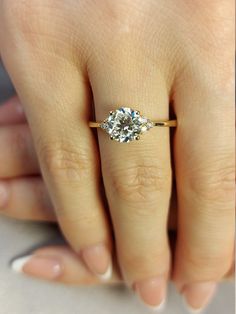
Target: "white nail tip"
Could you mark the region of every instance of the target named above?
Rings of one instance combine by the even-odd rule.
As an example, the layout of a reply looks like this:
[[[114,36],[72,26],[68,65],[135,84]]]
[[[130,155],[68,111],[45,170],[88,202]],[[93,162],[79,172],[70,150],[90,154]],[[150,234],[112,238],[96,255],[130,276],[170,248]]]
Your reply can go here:
[[[101,281],[107,281],[111,278],[113,270],[112,264],[110,264],[107,270],[104,274],[97,274],[97,275]]]
[[[11,264],[11,268],[14,272],[18,273],[22,273],[22,270],[25,264],[31,259],[32,255],[27,255],[29,256],[24,256],[14,260],[13,261]]]
[[[165,299],[157,306],[151,306],[147,304],[146,304],[150,310],[152,310],[154,312],[159,313],[163,311],[165,309],[166,305],[166,299]]]
[[[183,295],[183,302],[185,307],[186,307],[190,314],[198,314],[202,313],[203,309],[202,308],[200,309],[195,309],[190,306],[187,301],[185,297]]]

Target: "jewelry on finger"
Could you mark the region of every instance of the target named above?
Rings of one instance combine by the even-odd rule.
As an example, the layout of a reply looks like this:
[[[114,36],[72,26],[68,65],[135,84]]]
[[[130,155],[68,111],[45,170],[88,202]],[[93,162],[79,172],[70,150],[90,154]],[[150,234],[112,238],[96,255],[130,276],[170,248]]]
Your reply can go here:
[[[131,108],[125,107],[120,108],[110,112],[108,117],[102,122],[95,122],[89,121],[89,127],[94,128],[101,128],[109,134],[111,140],[115,140],[115,141],[128,143],[134,140],[140,140],[140,135],[147,131],[156,126],[159,127],[177,127],[177,120],[171,120],[153,121],[141,115],[139,111]]]

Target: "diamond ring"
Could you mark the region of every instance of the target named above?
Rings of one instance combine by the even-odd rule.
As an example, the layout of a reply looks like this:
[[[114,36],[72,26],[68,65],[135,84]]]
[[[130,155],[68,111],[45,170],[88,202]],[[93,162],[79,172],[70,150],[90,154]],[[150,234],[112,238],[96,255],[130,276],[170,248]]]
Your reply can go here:
[[[147,131],[156,126],[163,127],[173,127],[177,126],[177,120],[157,121],[153,121],[141,115],[139,111],[131,108],[125,107],[121,107],[121,108],[111,111],[108,117],[102,122],[89,122],[89,126],[92,128],[97,128],[99,127],[105,131],[110,135],[110,139],[120,142],[128,143],[134,140],[140,140],[140,135]]]

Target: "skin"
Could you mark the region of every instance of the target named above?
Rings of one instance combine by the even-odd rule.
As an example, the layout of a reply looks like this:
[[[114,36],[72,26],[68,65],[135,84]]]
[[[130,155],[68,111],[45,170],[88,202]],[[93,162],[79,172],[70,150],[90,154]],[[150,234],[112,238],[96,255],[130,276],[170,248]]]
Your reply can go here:
[[[18,97],[13,97],[0,106],[0,143],[1,159],[0,163],[7,167],[0,167],[0,206],[1,214],[10,217],[17,219],[24,220],[56,222],[56,218],[52,203],[46,187],[42,178],[28,124]],[[124,282],[119,268],[118,261],[114,257],[114,266],[112,275],[110,279],[104,283],[98,277],[93,275],[84,264],[82,259],[76,255],[70,247],[66,246],[50,246],[39,249],[31,253],[33,256],[30,263],[28,262],[23,268],[24,273],[38,278],[71,285],[109,285],[120,284]],[[170,214],[168,228],[174,238],[176,230],[176,201],[173,196],[170,208]],[[54,263],[59,266],[60,272],[52,276],[52,267],[50,263],[53,257]],[[224,279],[234,279],[234,261],[232,267],[226,275]],[[8,192],[4,200],[1,194],[1,188],[3,184],[7,189]],[[172,249],[172,254],[175,252],[175,237]]]
[[[29,1],[1,0],[0,5],[0,49],[3,61],[12,79],[25,110],[39,162],[61,229],[74,251],[92,272],[91,257],[91,247],[104,245],[99,260],[110,261],[114,251],[112,236],[114,232],[120,270],[127,285],[133,287],[148,305],[157,306],[163,301],[170,269],[170,251],[167,234],[167,221],[172,188],[172,179],[175,179],[178,203],[178,236],[173,267],[173,279],[191,307],[195,309],[203,308],[212,296],[216,285],[228,272],[232,264],[234,241],[234,212],[235,202],[233,70],[234,51],[233,42],[233,2],[211,1],[144,1],[83,1]],[[120,105],[135,106],[148,117],[169,119],[169,111],[176,115],[178,123],[173,140],[173,168],[171,164],[169,129],[155,129],[144,135],[141,141],[124,145],[110,141],[105,133],[98,131],[98,141],[93,131],[86,124],[92,119],[91,106],[94,102],[96,120],[103,120],[109,111]],[[25,174],[38,174],[37,163],[25,166]],[[104,202],[104,192],[100,190],[102,178],[108,203]],[[19,132],[25,133],[23,125]]]
[[[7,185],[9,193],[4,201],[0,206],[1,214],[13,218],[23,220],[56,222],[56,218],[49,194],[41,176],[40,168],[38,166],[32,167],[32,165],[38,165],[38,161],[34,149],[29,127],[20,102],[18,97],[13,97],[0,106],[0,149],[2,153],[0,163],[6,165],[8,169],[1,167],[0,172],[1,184]],[[32,254],[36,257],[47,257],[52,256],[60,261],[63,266],[63,275],[56,279],[58,282],[77,285],[104,284],[85,267],[83,261],[78,262],[78,256],[67,246],[50,246],[36,250]],[[170,210],[169,231],[176,231],[176,208],[175,199],[172,199]],[[122,283],[123,280],[118,267],[117,261],[115,261],[112,278],[105,284]],[[38,269],[34,269],[33,274],[31,269],[31,275],[40,277],[38,273]],[[225,277],[232,279],[233,273],[233,269]],[[8,150],[10,146],[13,148],[14,152]],[[33,174],[29,169],[34,168]],[[23,165],[29,165],[24,168]],[[23,127],[24,133],[21,132]],[[34,174],[34,178],[30,177]]]
[[[1,186],[4,184],[9,191],[7,197],[1,205],[1,214],[22,220],[31,220],[56,222],[57,220],[51,199],[49,193],[42,177],[41,172],[32,137],[27,120],[24,113],[22,105],[18,97],[14,96],[5,102],[0,106],[0,148],[1,152],[0,159],[0,163],[5,166],[0,168],[0,174]],[[168,222],[168,231],[176,231],[176,202],[175,191],[171,200],[170,209],[170,214]]]

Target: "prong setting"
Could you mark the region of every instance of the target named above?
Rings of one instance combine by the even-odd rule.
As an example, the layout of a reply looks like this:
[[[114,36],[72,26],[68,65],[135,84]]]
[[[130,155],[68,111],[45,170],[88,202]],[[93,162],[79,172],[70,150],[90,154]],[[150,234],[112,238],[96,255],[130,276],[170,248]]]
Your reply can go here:
[[[111,139],[119,142],[126,143],[130,142],[134,140],[139,140],[141,134],[147,131],[154,126],[153,122],[141,115],[139,110],[135,110],[131,108],[125,107],[120,108],[109,112],[109,116],[105,119],[101,125],[101,128],[109,134]]]

